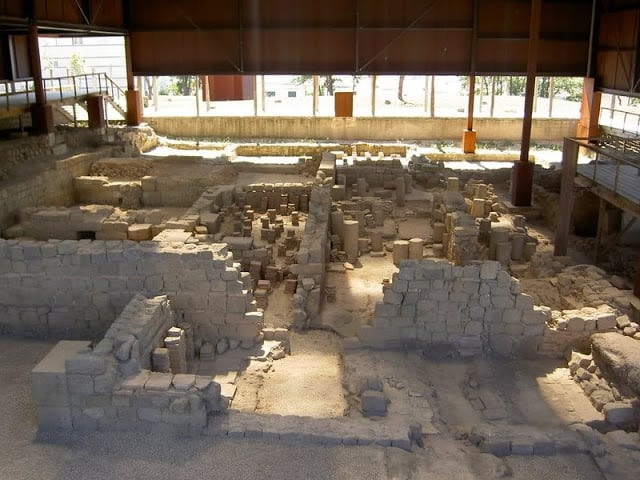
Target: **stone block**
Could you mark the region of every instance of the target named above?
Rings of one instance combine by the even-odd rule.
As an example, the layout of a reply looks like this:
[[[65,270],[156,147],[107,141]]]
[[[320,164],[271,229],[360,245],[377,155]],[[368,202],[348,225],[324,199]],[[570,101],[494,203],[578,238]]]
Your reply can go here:
[[[70,407],[56,407],[38,406],[37,411],[38,427],[42,430],[71,430],[73,427]]]
[[[493,280],[497,278],[498,271],[501,269],[501,264],[496,261],[487,261],[483,262],[480,268],[480,278],[484,280]]]
[[[99,375],[104,373],[106,369],[106,362],[104,357],[85,353],[80,353],[65,360],[65,366],[67,374],[92,375]]]
[[[615,402],[604,405],[603,412],[607,421],[608,422],[615,425],[623,425],[631,422],[634,420],[635,412],[634,408],[629,404],[621,402]]]
[[[172,383],[173,387],[177,390],[182,391],[186,391],[190,388],[195,385],[196,376],[191,374],[176,374],[173,378]]]
[[[144,241],[152,239],[151,224],[133,224],[128,227],[127,234],[129,240],[136,241]]]
[[[170,387],[172,383],[173,375],[169,373],[158,373],[152,372],[149,376],[144,386],[145,390],[154,391],[167,391]]]
[[[65,362],[69,358],[75,357],[79,352],[89,347],[90,342],[84,341],[62,341],[57,343],[47,355],[33,369],[31,375],[33,397],[38,406],[60,407],[69,405],[68,391],[67,387]],[[49,419],[49,413],[56,413],[52,410],[44,413],[47,419]],[[67,413],[70,423],[70,412]]]
[[[488,437],[481,440],[479,446],[480,450],[484,453],[492,454],[498,457],[503,457],[511,455],[511,440],[499,437]]]
[[[398,292],[388,289],[387,289],[384,294],[384,300],[383,300],[385,304],[398,305],[402,304],[404,297],[403,293]]]
[[[361,395],[361,405],[364,416],[384,416],[387,412],[387,398],[383,392],[375,390],[364,390]]]
[[[399,305],[387,304],[381,302],[377,302],[375,306],[375,316],[386,317],[395,317],[399,315],[399,309],[400,311]]]
[[[616,328],[617,324],[617,319],[615,314],[611,313],[601,313],[596,316],[596,324],[598,330],[607,330]]]

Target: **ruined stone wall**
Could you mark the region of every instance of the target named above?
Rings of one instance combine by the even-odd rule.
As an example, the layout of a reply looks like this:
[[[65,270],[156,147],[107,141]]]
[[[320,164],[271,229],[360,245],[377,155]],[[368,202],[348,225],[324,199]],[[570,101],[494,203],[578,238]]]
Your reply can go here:
[[[257,337],[262,319],[241,279],[239,270],[225,244],[200,245],[177,243],[73,240],[38,242],[0,240],[0,331],[11,334],[41,337],[95,339],[101,336],[136,292],[152,295],[166,294],[171,301],[180,321],[192,323],[195,338],[215,343],[221,337],[251,341]]]
[[[429,345],[446,344],[459,354],[464,356],[493,353],[505,356],[527,356],[535,354],[541,341],[546,321],[551,315],[550,309],[543,307],[534,307],[532,297],[520,292],[519,282],[502,269],[498,262],[490,261],[463,266],[453,266],[449,262],[428,260],[414,261],[410,260],[401,262],[400,271],[394,275],[392,284],[385,289],[383,302],[377,303],[372,325],[362,327],[359,336],[364,343],[376,346],[413,344],[424,345],[427,350]]]
[[[392,283],[385,287],[383,302],[377,303],[372,324],[360,328],[359,337],[363,343],[376,347],[399,346],[423,346],[427,352],[432,345],[445,345],[461,356],[484,354],[497,354],[503,356],[531,358],[542,356],[562,358],[570,348],[582,348],[594,332],[616,329],[616,314],[608,307],[553,312],[547,306],[535,306],[532,297],[521,291],[520,282],[514,278],[496,261],[474,262],[465,266],[455,266],[446,261],[426,260],[406,260],[401,263],[399,272],[394,274]]]
[[[28,162],[41,157],[54,154],[65,148],[56,143],[55,135],[30,136],[4,141],[0,146],[0,153],[2,156],[2,161],[8,164],[14,164]]]
[[[54,169],[48,170],[18,182],[12,183],[0,188],[0,230],[4,230],[16,222],[20,209],[27,207],[47,205],[56,206],[70,206],[74,201],[73,179],[79,176],[86,175],[92,162],[107,155],[110,149],[102,149],[97,151],[75,155],[65,159],[57,161]]]
[[[294,299],[294,323],[300,326],[312,326],[319,324],[321,305],[322,293],[326,283],[326,264],[330,247],[329,236],[329,219],[331,208],[331,184],[315,185],[311,191],[309,206],[309,215],[305,227],[305,231],[297,255],[297,263],[291,266],[291,271],[298,276],[298,285]]]
[[[200,433],[207,423],[207,414],[219,411],[225,407],[221,404],[220,387],[209,378],[194,375],[150,372],[149,352],[175,323],[175,318],[166,295],[148,299],[140,295],[136,295],[108,330],[104,338],[92,350],[87,342],[60,342],[32,371],[32,385],[38,416],[38,425],[42,429],[93,430],[138,430],[189,434]]]
[[[383,188],[386,183],[394,188],[397,177],[402,176],[404,173],[402,165],[399,160],[371,160],[367,162],[358,162],[358,164],[353,166],[337,166],[336,170],[338,176],[345,175],[347,185],[353,185],[360,179],[365,179],[369,187],[378,188]]]

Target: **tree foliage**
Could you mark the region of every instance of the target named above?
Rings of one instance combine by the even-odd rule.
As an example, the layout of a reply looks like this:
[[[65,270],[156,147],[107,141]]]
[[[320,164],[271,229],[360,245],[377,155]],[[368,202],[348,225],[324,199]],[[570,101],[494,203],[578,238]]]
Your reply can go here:
[[[336,78],[332,75],[322,75],[318,77],[320,78],[319,87],[319,95],[323,96],[324,95],[332,96],[334,94],[336,87],[342,81]],[[294,83],[298,85],[302,85],[312,80],[313,76],[311,75],[301,75],[294,78]]]

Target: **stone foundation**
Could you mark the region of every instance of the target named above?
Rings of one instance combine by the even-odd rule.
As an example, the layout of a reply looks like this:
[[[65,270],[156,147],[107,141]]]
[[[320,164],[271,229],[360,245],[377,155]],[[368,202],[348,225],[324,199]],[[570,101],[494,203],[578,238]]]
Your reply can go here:
[[[148,295],[167,294],[180,321],[192,323],[195,338],[215,343],[221,337],[250,341],[257,337],[262,321],[262,313],[256,312],[249,293],[242,282],[239,268],[224,244],[190,245],[177,243],[114,241],[73,241],[23,242],[12,240],[0,240],[0,330],[5,333],[28,336],[63,338],[99,338],[137,291]]]
[[[486,354],[497,354],[503,356],[531,358],[542,356],[562,358],[569,349],[588,345],[590,335],[598,331],[608,331],[616,327],[616,314],[608,308],[566,311],[552,317],[551,308],[535,305],[531,296],[521,292],[520,283],[495,261],[474,262],[466,266],[454,266],[445,261],[424,260],[418,261],[405,260],[401,262],[399,272],[394,275],[392,283],[384,288],[384,300],[376,305],[372,324],[360,328],[359,337],[363,343],[377,348],[413,346],[423,347],[426,352],[435,347],[446,347],[450,352],[463,356]]]
[[[176,320],[166,296],[160,296],[149,299],[136,295],[109,329],[103,339],[92,349],[87,342],[62,341],[32,370],[32,386],[38,414],[38,424],[41,430],[57,429],[76,430],[138,430],[163,433],[194,434],[201,433],[207,424],[207,415],[225,409],[220,394],[220,386],[209,377],[184,374],[158,373],[150,371],[150,352],[161,340]]]

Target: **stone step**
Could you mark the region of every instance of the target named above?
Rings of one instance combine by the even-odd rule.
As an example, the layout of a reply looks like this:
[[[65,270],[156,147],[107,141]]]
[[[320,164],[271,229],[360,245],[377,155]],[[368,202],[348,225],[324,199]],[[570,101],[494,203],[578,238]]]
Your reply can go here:
[[[208,436],[241,439],[262,439],[270,441],[278,441],[289,444],[341,445],[350,446],[374,445],[401,448],[410,452],[412,444],[409,435],[409,425],[387,422],[341,418],[315,418],[294,416],[266,415],[229,410],[222,414],[210,417],[204,434]]]

